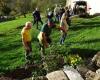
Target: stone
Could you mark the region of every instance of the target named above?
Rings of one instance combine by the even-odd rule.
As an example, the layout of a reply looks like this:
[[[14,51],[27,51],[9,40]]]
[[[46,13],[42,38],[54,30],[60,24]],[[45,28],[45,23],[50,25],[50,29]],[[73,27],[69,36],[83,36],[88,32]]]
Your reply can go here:
[[[84,80],[93,80],[95,77],[96,73],[90,70],[90,71],[87,72],[85,77],[87,78]]]
[[[77,70],[69,66],[64,66],[64,70],[63,70],[67,76],[68,76],[69,80],[84,80],[80,74]]]
[[[100,69],[96,70],[96,72],[90,71],[89,70],[86,74],[86,79],[84,80],[100,80]]]
[[[100,69],[99,69],[97,70],[96,71],[96,76],[95,74],[94,80],[100,80]]]
[[[90,70],[85,66],[87,65],[78,65],[76,68],[83,78],[85,78],[85,74]]]
[[[96,73],[99,74],[100,74],[100,69],[96,70]]]
[[[96,66],[100,68],[100,51],[98,52],[97,53],[94,57],[93,56],[92,62],[95,63]]]
[[[93,80],[100,80],[100,74],[96,74]]]
[[[48,79],[49,80],[70,80],[68,78],[63,71],[64,70],[57,70],[59,71],[55,71],[47,74],[46,76]]]

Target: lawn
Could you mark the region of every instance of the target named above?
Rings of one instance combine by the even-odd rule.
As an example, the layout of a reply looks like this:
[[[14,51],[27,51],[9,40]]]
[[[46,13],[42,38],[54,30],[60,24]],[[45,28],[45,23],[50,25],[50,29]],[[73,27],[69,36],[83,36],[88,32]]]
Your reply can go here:
[[[4,22],[0,23],[0,73],[3,73],[9,70],[12,70],[16,68],[17,67],[23,66],[25,62],[24,57],[24,50],[21,41],[21,37],[20,33],[22,28],[26,21],[32,21],[32,19],[31,15],[28,15],[27,18],[19,18],[15,20],[11,21]],[[72,26],[70,26],[69,30],[68,35],[67,37],[64,45],[72,50],[73,53],[90,53],[88,54],[95,52],[100,51],[100,17],[97,17],[93,18],[74,18],[72,21]],[[36,29],[36,26],[33,26],[32,31],[32,35],[33,39],[32,40],[32,45],[34,58],[37,62],[40,57],[39,51],[38,47],[37,36],[39,32],[40,31]],[[53,29],[51,37],[52,37],[52,44],[56,45],[55,46],[59,45],[60,31],[56,30],[58,29]]]

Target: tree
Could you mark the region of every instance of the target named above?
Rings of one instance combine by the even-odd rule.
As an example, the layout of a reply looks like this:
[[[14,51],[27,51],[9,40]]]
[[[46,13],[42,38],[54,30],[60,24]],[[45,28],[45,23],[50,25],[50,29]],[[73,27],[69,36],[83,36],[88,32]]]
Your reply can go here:
[[[11,11],[11,9],[7,6],[5,5],[2,9],[3,14],[5,15],[9,15]]]
[[[31,0],[16,0],[16,4],[15,9],[16,12],[21,14],[24,15],[25,18],[27,16],[25,14],[29,12],[31,9]]]
[[[11,11],[11,9],[8,5],[8,2],[10,1],[6,0],[0,0],[0,10],[2,15],[9,15]]]

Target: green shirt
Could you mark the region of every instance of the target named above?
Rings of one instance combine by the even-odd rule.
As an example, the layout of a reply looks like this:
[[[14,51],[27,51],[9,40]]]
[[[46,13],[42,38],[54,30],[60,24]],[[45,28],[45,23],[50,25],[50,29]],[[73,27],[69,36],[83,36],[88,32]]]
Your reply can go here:
[[[44,32],[47,38],[48,37],[49,37],[51,33],[51,29],[52,28],[48,27],[47,23],[43,25],[41,29],[41,32]]]

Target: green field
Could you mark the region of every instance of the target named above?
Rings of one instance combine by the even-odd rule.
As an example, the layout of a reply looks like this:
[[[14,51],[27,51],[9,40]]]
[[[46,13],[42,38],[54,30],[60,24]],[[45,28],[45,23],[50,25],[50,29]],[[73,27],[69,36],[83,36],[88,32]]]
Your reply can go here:
[[[11,21],[4,22],[0,23],[0,73],[5,72],[8,70],[12,70],[16,68],[17,67],[23,66],[25,62],[24,57],[24,51],[23,46],[21,42],[21,37],[20,33],[22,28],[26,21],[32,21],[32,19],[31,15],[28,15],[27,18],[19,18],[15,20]],[[67,38],[66,39],[65,44],[63,44],[67,47],[65,48],[69,47],[72,51],[76,51],[76,53],[81,52],[85,54],[85,53],[89,53],[89,54],[93,52],[94,51],[100,51],[100,17],[96,17],[94,18],[74,18],[72,21],[72,26],[70,26]],[[37,62],[39,58],[40,60],[40,56],[38,47],[37,36],[39,32],[39,30],[37,30],[35,26],[33,26],[32,31],[32,35],[33,39],[32,40],[32,45],[34,58]],[[52,45],[53,43],[56,47],[59,43],[60,33],[61,32],[56,29],[53,29],[51,37],[52,37]]]

